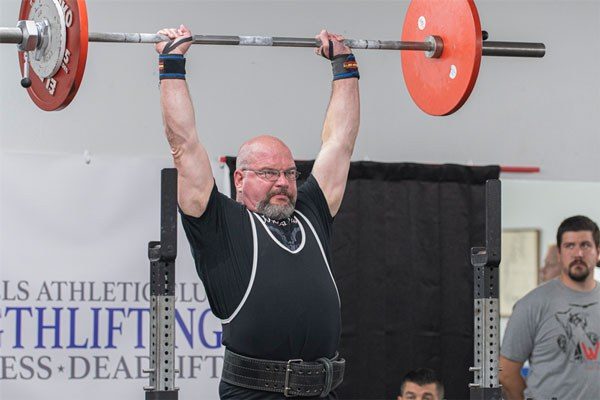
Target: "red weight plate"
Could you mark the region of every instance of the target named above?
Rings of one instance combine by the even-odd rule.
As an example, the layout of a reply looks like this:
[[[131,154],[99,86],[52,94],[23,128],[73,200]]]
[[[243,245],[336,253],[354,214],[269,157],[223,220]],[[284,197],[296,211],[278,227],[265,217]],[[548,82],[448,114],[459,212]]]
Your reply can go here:
[[[83,77],[87,58],[88,40],[88,24],[85,0],[61,0],[60,3],[66,26],[66,49],[61,66],[53,76],[41,80],[30,67],[30,76],[32,83],[28,91],[31,98],[40,109],[47,111],[62,110],[72,101],[76,94]],[[30,12],[39,0],[22,0],[19,19],[24,20],[29,19]],[[19,51],[19,61],[22,74],[24,59],[23,53]],[[30,52],[30,59],[34,53]]]
[[[458,110],[465,102],[473,89],[478,75],[482,53],[482,36],[480,20],[473,0],[412,0],[406,13],[402,36],[403,41],[423,42],[429,36],[440,36],[445,44],[441,58],[427,58],[422,51],[401,51],[402,66],[405,83],[414,102],[425,112],[431,115],[448,115]]]

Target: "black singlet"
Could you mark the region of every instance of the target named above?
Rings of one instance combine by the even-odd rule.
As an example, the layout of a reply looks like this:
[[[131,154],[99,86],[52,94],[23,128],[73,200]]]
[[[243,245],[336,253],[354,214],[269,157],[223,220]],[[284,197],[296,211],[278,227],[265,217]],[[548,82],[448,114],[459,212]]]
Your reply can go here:
[[[294,251],[279,242],[260,215],[249,212],[244,206],[213,190],[205,213],[199,218],[182,215],[183,225],[189,240],[199,276],[204,283],[213,313],[223,321],[223,344],[234,352],[253,357],[278,360],[299,358],[309,361],[322,357],[333,357],[339,343],[340,325],[339,297],[329,267],[330,254],[329,243],[332,220],[327,204],[315,178],[311,176],[298,190],[298,198],[293,218],[301,230],[300,243]],[[241,398],[279,399],[284,395],[252,391],[221,382],[220,393],[222,398]]]

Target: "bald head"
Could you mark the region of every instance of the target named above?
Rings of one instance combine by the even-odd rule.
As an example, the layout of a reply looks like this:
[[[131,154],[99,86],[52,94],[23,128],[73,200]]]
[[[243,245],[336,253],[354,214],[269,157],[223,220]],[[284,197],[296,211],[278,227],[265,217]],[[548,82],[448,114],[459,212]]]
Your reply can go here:
[[[251,139],[242,144],[238,152],[236,163],[236,169],[244,169],[255,163],[259,160],[268,159],[276,155],[283,155],[292,159],[292,155],[290,150],[284,142],[274,136],[266,135],[261,135]]]

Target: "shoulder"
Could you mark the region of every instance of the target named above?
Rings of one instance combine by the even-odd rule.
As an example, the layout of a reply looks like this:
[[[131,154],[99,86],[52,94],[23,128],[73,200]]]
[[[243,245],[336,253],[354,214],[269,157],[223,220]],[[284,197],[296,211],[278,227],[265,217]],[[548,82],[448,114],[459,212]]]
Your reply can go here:
[[[315,177],[311,174],[303,184],[298,189],[298,193],[296,205],[296,209],[307,216],[313,217],[327,224],[331,224],[333,221],[326,198]]]
[[[180,209],[182,224],[188,236],[193,236],[199,241],[207,243],[211,240],[227,231],[244,233],[249,222],[249,214],[246,207],[218,191],[215,186],[211,193],[204,213],[199,217],[187,215]]]
[[[547,305],[549,301],[555,298],[557,293],[560,289],[560,282],[556,279],[554,279],[543,283],[529,292],[519,300],[517,302],[515,305],[515,309],[525,307],[529,308],[534,307],[539,307]]]
[[[318,182],[314,176],[314,175],[310,174],[306,180],[298,187],[298,194],[312,194],[316,192],[318,194],[319,192],[322,196],[323,194],[322,190]]]
[[[215,184],[210,194],[207,204],[205,212],[199,217],[186,216],[193,219],[197,219],[201,220],[205,215],[209,214],[214,211],[219,210],[229,210],[233,211],[242,212],[246,210],[245,206],[219,191],[216,184]]]
[[[300,205],[316,205],[327,204],[325,196],[318,182],[315,177],[311,174],[304,183],[301,184],[298,189],[298,194],[297,203]]]

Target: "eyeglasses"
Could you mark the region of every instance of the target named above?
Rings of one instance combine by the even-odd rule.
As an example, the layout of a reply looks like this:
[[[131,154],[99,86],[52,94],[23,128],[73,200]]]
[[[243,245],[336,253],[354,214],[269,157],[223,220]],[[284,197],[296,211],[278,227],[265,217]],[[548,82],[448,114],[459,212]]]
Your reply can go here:
[[[249,171],[253,172],[261,178],[271,182],[276,182],[279,178],[280,174],[283,173],[285,177],[288,181],[296,181],[301,174],[297,170],[292,168],[287,170],[263,169],[259,170],[249,169],[242,169],[242,171]]]

